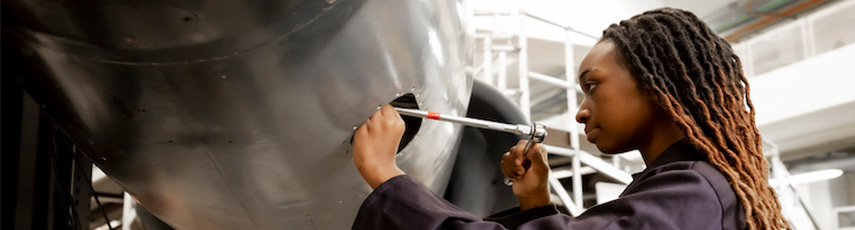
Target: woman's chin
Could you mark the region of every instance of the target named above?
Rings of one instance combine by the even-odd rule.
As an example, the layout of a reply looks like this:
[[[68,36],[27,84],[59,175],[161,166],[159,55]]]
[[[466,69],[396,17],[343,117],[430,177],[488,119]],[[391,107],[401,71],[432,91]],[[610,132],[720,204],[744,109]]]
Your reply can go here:
[[[615,151],[613,149],[605,147],[601,147],[601,145],[597,145],[598,150],[604,154],[607,154],[612,155],[620,153],[621,152]]]
[[[596,139],[591,143],[595,144],[598,150],[603,153],[612,155],[621,153],[626,152],[622,147],[609,142],[604,140],[596,140]]]

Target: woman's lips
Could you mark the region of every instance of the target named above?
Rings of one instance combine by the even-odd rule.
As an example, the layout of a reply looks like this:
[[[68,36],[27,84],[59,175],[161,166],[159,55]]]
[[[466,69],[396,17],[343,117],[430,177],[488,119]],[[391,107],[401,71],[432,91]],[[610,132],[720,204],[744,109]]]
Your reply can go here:
[[[600,130],[599,128],[594,128],[590,130],[586,130],[586,132],[587,140],[593,144],[596,139],[596,137]]]

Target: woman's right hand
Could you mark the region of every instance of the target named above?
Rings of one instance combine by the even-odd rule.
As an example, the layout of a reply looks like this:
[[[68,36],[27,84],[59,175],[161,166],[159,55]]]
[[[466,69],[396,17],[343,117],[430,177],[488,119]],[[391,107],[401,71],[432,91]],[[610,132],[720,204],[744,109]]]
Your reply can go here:
[[[514,194],[518,196],[520,200],[521,209],[525,210],[550,204],[550,197],[547,184],[550,169],[547,163],[546,152],[542,145],[536,143],[532,145],[527,153],[522,153],[528,141],[520,141],[517,145],[513,146],[510,151],[504,154],[502,159],[501,166],[503,174],[514,182],[513,187]],[[526,161],[532,162],[527,168],[523,166]]]
[[[353,139],[353,161],[357,169],[368,184],[373,189],[388,180],[396,176],[404,174],[396,164],[396,154],[399,143],[405,130],[405,123],[393,107],[389,105],[385,105],[373,115],[361,126],[356,130]]]

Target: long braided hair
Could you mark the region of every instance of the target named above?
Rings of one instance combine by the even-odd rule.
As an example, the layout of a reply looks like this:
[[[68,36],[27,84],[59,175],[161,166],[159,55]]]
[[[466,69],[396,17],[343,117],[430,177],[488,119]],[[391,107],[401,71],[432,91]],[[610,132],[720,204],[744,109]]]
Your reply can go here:
[[[762,153],[761,137],[755,124],[755,112],[750,97],[748,81],[743,74],[740,59],[733,52],[728,42],[718,36],[702,21],[690,12],[671,8],[662,8],[649,11],[612,25],[603,32],[602,41],[614,42],[621,64],[627,68],[644,90],[672,119],[685,134],[691,143],[706,154],[710,162],[725,175],[743,205],[747,224],[750,229],[790,229],[789,225],[780,212],[781,207],[774,191],[768,183],[769,167]]]

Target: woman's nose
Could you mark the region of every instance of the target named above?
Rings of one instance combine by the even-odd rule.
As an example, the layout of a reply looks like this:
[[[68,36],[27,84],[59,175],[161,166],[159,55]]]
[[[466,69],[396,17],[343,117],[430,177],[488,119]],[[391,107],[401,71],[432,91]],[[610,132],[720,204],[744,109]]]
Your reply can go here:
[[[575,120],[579,123],[585,124],[586,122],[590,117],[591,113],[590,111],[584,103],[583,103],[579,108],[575,118],[577,119]]]

